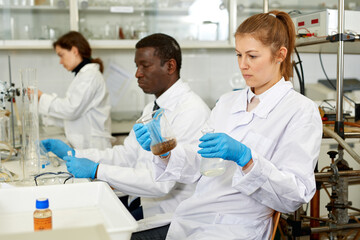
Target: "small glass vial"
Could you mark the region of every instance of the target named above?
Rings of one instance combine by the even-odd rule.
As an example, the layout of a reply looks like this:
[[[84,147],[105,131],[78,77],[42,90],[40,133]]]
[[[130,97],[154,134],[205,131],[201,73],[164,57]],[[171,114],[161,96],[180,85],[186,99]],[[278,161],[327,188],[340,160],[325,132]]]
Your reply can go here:
[[[49,208],[49,202],[47,198],[40,198],[36,200],[36,209],[33,214],[34,222],[34,231],[49,230],[53,229],[52,228],[52,212]]]
[[[206,158],[202,157],[200,164],[200,173],[204,176],[210,177],[214,177],[222,175],[225,171],[226,169],[224,160],[220,158]],[[203,134],[204,135],[208,133],[214,133],[214,129],[210,128],[206,128],[202,130],[201,130]]]

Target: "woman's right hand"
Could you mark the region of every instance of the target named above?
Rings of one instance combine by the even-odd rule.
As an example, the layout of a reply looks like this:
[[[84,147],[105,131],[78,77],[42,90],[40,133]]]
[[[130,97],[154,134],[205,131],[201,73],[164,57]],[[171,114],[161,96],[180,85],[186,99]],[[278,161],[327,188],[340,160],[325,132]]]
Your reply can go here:
[[[42,91],[38,90],[38,101],[40,101],[41,95],[44,93]]]
[[[236,140],[224,133],[207,133],[199,139],[202,142],[198,145],[201,149],[198,152],[202,157],[207,158],[220,158],[233,161],[239,165],[239,166],[243,167],[252,159],[251,150],[247,146]]]

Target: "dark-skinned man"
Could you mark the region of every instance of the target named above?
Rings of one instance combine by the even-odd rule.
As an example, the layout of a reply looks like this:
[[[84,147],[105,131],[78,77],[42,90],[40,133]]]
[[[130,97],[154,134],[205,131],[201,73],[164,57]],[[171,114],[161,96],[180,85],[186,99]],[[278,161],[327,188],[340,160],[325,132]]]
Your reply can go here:
[[[137,233],[133,234],[132,239],[165,239],[166,233],[174,211],[181,201],[191,196],[194,190],[195,185],[186,185],[174,182],[156,182],[153,177],[152,161],[155,155],[143,149],[136,139],[134,130],[139,130],[136,124],[122,145],[118,145],[102,151],[96,149],[74,150],[59,140],[49,139],[43,141],[45,148],[65,160],[69,172],[80,178],[95,178],[106,182],[115,189],[129,195],[141,197],[140,217],[138,208],[132,213],[139,221],[139,228]],[[188,85],[180,77],[182,59],[180,46],[173,37],[163,34],[153,34],[142,39],[136,44],[135,61],[137,69],[135,76],[138,80],[138,85],[144,92],[155,96],[155,102],[148,103],[143,110],[143,116],[152,113],[155,104],[164,111],[178,142],[191,144],[199,141],[196,137],[209,116],[210,110],[200,97],[193,92]],[[68,151],[72,151],[74,156],[67,156]]]

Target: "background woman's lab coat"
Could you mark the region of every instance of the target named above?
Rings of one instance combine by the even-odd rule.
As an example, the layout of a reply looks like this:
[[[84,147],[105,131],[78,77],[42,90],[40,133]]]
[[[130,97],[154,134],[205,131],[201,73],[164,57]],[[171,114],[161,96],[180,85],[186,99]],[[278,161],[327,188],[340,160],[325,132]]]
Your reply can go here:
[[[55,118],[63,120],[63,124],[65,132],[66,138],[74,148],[80,149],[93,148],[104,149],[111,146],[111,124],[110,113],[111,109],[109,97],[105,82],[97,64],[93,62],[82,67],[71,83],[64,98],[60,98],[55,94],[49,94],[43,93],[39,102],[39,113]]]
[[[224,174],[214,178],[201,176],[198,170],[200,158],[196,153],[198,146],[179,147],[175,148],[166,167],[160,160],[154,161],[155,173],[158,181],[175,180],[183,183],[198,181],[194,195],[180,204],[176,211],[168,233],[167,239],[253,239],[260,240],[269,238],[272,228],[271,219],[274,209],[281,212],[293,212],[303,204],[310,201],[316,189],[314,174],[314,168],[318,159],[322,135],[322,123],[316,104],[293,90],[291,83],[282,80],[266,92],[266,96],[260,100],[260,104],[251,112],[246,112],[247,100],[247,89],[227,94],[220,98],[211,114],[209,123],[215,128],[215,132],[223,132],[243,143],[251,149],[252,157],[254,164],[251,170],[246,175],[242,172],[241,167],[231,161],[226,161],[226,170]]]

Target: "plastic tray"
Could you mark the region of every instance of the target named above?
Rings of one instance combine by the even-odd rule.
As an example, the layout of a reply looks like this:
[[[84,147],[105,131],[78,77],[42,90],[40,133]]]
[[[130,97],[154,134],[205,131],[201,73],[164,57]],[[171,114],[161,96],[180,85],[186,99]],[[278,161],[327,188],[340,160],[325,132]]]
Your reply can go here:
[[[107,184],[103,182],[90,182],[88,183],[81,183],[61,185],[57,185],[33,187],[20,187],[9,189],[0,189],[0,233],[4,234],[33,232],[33,212],[35,209],[35,202],[37,198],[45,197],[49,199],[50,208],[53,213],[53,229],[78,228],[98,225],[103,224],[111,239],[121,240],[126,239],[130,239],[132,232],[136,230],[137,224],[134,219],[119,200],[115,194]]]

